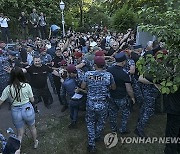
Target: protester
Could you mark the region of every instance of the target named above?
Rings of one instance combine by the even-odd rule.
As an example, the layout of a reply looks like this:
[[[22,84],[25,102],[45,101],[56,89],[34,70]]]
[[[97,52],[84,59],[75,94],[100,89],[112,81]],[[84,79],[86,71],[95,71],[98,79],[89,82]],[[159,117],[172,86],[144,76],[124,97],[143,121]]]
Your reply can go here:
[[[72,65],[68,65],[67,68],[68,76],[62,84],[62,96],[63,98],[67,98],[67,100],[65,99],[63,100],[68,102],[70,110],[70,116],[71,122],[68,127],[71,128],[76,128],[77,124],[78,117],[78,113],[80,105],[82,105],[82,103],[85,103],[85,99],[83,99],[85,96],[86,91],[80,88],[82,82],[82,78],[79,75],[78,71],[75,66],[71,64]],[[76,95],[74,94],[80,94],[81,98],[77,98],[75,97]]]
[[[17,130],[17,136],[21,143],[24,133],[25,129],[25,125],[26,123],[29,127],[32,135],[33,136],[34,146],[35,150],[38,146],[37,133],[35,125],[35,115],[33,107],[31,103],[32,102],[33,104],[34,100],[34,99],[31,87],[26,81],[24,74],[21,68],[16,67],[12,69],[10,73],[10,80],[9,84],[4,90],[1,97],[0,98],[0,105],[8,98],[10,98],[12,100],[11,105],[11,111],[12,119],[13,123]]]
[[[32,11],[32,13],[30,15],[30,19],[32,34],[34,39],[38,36],[39,36],[38,32],[39,34],[38,27],[39,21],[39,17],[37,13],[35,7]]]
[[[3,41],[6,43],[10,42],[10,36],[8,23],[10,20],[6,15],[5,17],[3,13],[0,13],[0,24],[1,28],[2,36]]]
[[[33,105],[34,105],[36,112],[37,112],[37,107],[35,105],[36,104],[41,100],[41,96],[44,102],[44,104],[49,110],[51,107],[52,102],[53,104],[53,99],[48,87],[47,82],[47,80],[48,74],[53,72],[54,74],[58,76],[59,75],[58,72],[57,72],[51,68],[50,68],[46,65],[42,64],[40,57],[37,55],[38,56],[34,56],[33,61],[33,65],[28,68],[24,69],[23,68],[23,72],[25,72],[29,73],[30,77],[30,85],[32,86],[35,97],[35,101]]]
[[[51,25],[49,33],[49,39],[53,37],[55,37],[56,38],[58,33],[60,29],[60,27],[54,24],[52,25]]]
[[[46,17],[43,12],[41,12],[39,18],[39,26],[41,34],[41,38],[43,39],[47,39],[47,31],[46,27],[47,23]]]
[[[25,39],[27,39],[28,31],[27,33],[28,27],[28,19],[26,15],[25,16],[25,12],[22,11],[20,17],[19,16],[18,20],[20,23],[22,33],[23,39],[27,40]]]

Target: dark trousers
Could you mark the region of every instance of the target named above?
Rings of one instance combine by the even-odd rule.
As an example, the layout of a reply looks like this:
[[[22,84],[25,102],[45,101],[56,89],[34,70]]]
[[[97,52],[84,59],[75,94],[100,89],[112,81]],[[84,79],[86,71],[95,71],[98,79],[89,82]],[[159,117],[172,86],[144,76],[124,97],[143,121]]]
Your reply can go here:
[[[33,39],[36,39],[34,38],[39,37],[39,33],[38,29],[39,31],[38,27],[32,27],[31,31],[32,30]]]
[[[166,129],[165,136],[168,137],[180,137],[180,115],[167,114],[167,120]],[[170,143],[166,144],[166,146],[164,152],[166,154],[178,154],[177,149],[179,150],[180,149],[180,145],[179,143],[177,144],[173,143]]]
[[[61,88],[61,84],[60,77],[58,77],[54,75],[52,75],[53,77],[55,87],[58,97],[59,101],[61,105],[65,105],[63,104],[62,104],[60,92]]]
[[[72,122],[76,122],[78,118],[79,106],[70,106],[72,105],[69,106],[70,110],[70,117]]]
[[[6,43],[8,43],[10,41],[10,37],[9,28],[7,27],[8,28],[1,27],[2,36],[2,40]]]
[[[56,38],[58,34],[59,29],[58,31],[58,29],[54,31],[52,31],[52,37],[55,37]]]
[[[27,27],[21,27],[21,31],[23,39],[25,39],[26,41],[28,33],[27,31]]]
[[[45,106],[47,107],[53,103],[53,99],[48,87],[49,86],[45,86],[45,87],[40,89],[32,88],[33,90],[34,97],[35,101],[34,101],[33,105],[39,103],[41,100],[42,99],[44,103]]]
[[[47,33],[46,26],[40,26],[41,38],[43,39],[47,39]]]

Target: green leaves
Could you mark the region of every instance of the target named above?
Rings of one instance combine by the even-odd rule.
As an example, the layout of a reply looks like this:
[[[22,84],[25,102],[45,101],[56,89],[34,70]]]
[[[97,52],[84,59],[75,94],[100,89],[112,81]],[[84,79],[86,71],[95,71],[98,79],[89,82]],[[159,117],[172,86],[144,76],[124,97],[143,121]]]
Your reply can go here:
[[[175,93],[173,92],[177,91],[180,85],[180,50],[180,46],[179,42],[180,38],[180,26],[179,22],[180,18],[180,5],[177,5],[175,1],[172,0],[171,3],[165,3],[161,5],[154,6],[145,8],[143,8],[138,12],[140,17],[141,21],[140,27],[144,30],[156,35],[157,36],[159,41],[162,40],[165,42],[165,47],[168,51],[168,55],[164,55],[163,51],[161,51],[156,55],[156,59],[152,58],[151,56],[147,56],[144,60],[144,62],[141,58],[137,63],[138,71],[139,69],[140,74],[145,74],[149,73],[150,74],[154,77],[153,82],[159,82],[161,86],[161,92],[164,94]]]
[[[123,5],[123,7],[122,8],[117,10],[113,16],[113,20],[112,24],[113,28],[119,32],[124,32],[129,28],[135,28],[135,27],[137,24],[137,19],[136,15],[133,11],[133,9],[128,7],[127,5]]]

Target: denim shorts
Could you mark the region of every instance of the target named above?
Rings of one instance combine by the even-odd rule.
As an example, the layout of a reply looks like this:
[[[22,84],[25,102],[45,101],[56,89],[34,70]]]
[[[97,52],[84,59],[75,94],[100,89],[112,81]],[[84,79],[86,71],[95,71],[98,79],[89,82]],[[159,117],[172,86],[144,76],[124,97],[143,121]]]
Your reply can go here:
[[[23,128],[26,123],[29,126],[33,126],[31,125],[35,124],[35,114],[34,109],[31,103],[29,101],[28,103],[18,106],[12,106],[11,109],[12,120],[14,124],[17,129]]]

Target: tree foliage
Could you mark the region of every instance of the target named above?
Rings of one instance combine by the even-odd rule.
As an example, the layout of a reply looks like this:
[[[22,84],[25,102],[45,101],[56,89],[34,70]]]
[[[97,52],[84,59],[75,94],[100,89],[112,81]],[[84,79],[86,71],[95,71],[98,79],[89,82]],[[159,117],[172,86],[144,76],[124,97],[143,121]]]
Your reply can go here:
[[[154,59],[154,57],[150,56],[146,58],[141,58],[138,63],[137,65],[139,70],[141,74],[145,75],[149,75],[153,77],[154,78],[154,82],[159,82],[161,86],[161,92],[169,94],[171,91],[172,93],[176,91],[180,85],[180,52],[180,46],[179,42],[180,38],[180,14],[179,5],[177,8],[176,1],[172,1],[168,3],[163,4],[165,5],[164,6],[160,6],[148,7],[146,9],[142,8],[142,10],[138,12],[140,16],[142,21],[141,26],[140,24],[142,30],[148,31],[158,37],[158,40],[164,41],[166,45],[166,49],[168,49],[168,55],[165,55],[161,53],[158,54],[157,57],[158,60]]]
[[[124,32],[125,31],[129,28],[135,28],[137,23],[137,21],[136,14],[134,13],[132,8],[130,8],[126,5],[125,4],[122,8],[117,10],[113,16],[112,27],[116,30],[120,32]]]

